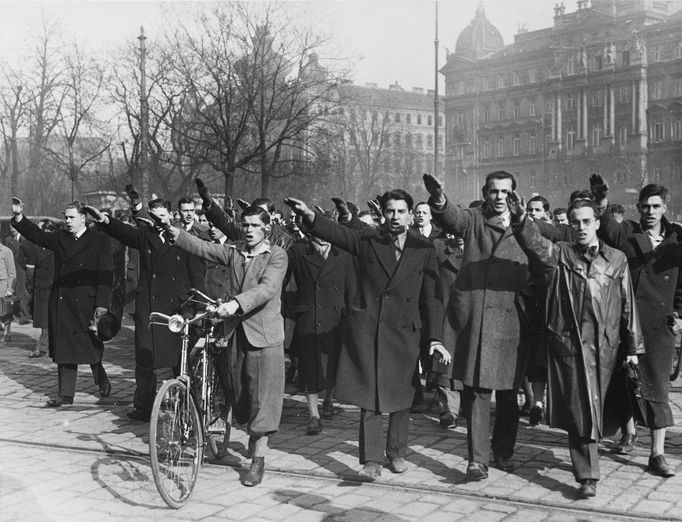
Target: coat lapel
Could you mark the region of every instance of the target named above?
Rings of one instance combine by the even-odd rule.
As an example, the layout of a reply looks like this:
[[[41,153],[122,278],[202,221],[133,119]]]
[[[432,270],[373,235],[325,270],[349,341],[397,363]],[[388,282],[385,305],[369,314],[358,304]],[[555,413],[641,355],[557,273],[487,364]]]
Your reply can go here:
[[[421,254],[421,249],[416,248],[420,241],[415,237],[413,232],[408,232],[405,243],[405,247],[400,260],[387,287],[387,290],[393,288],[408,276],[414,273],[414,272],[423,262],[423,257]]]
[[[375,251],[376,256],[386,273],[389,279],[392,277],[395,271],[397,262],[395,255],[395,250],[389,235],[384,232],[377,237],[375,241],[369,241]]]
[[[318,252],[319,259],[323,261],[322,267],[315,280],[317,280],[328,274],[334,270],[334,268],[338,266],[339,262],[340,253],[333,245],[330,249],[326,261]]]
[[[64,248],[65,254],[62,261],[66,261],[83,251],[90,243],[93,232],[87,229],[77,240],[74,237],[67,233],[62,236],[62,244]]]

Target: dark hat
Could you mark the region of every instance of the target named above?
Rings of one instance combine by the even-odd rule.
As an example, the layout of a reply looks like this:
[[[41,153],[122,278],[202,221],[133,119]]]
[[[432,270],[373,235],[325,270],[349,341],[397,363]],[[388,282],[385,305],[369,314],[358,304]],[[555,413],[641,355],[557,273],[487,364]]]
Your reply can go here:
[[[97,338],[103,342],[111,340],[119,332],[121,325],[119,319],[112,312],[108,311],[101,316],[97,323]]]

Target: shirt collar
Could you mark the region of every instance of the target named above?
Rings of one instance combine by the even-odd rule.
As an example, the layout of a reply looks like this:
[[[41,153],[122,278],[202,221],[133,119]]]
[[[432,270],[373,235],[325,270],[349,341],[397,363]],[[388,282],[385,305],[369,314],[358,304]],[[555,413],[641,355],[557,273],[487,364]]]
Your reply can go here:
[[[83,227],[79,232],[74,235],[75,239],[79,239],[85,232],[87,229],[87,227]]]
[[[251,252],[247,251],[245,243],[240,244],[237,249],[244,258],[249,259],[253,258],[261,254],[267,253],[271,253],[271,246],[270,241],[266,239],[255,249]]]

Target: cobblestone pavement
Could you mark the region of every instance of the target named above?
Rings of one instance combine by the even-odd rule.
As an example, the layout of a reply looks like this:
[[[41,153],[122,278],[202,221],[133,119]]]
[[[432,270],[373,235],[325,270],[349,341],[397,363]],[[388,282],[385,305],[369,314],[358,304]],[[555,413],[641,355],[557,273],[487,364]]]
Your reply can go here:
[[[57,367],[47,358],[27,359],[39,331],[27,326],[13,327],[13,341],[0,346],[0,374],[2,423],[0,433],[0,520],[14,521],[73,520],[329,520],[333,521],[470,520],[682,520],[682,428],[670,429],[667,445],[668,459],[679,475],[665,480],[646,472],[649,438],[642,428],[637,448],[630,457],[610,455],[606,440],[601,455],[602,476],[595,499],[577,501],[565,433],[542,426],[531,427],[522,419],[514,461],[518,467],[511,475],[491,468],[489,480],[478,483],[465,483],[466,432],[463,427],[447,430],[440,427],[434,414],[412,415],[407,473],[395,476],[386,469],[375,485],[357,482],[357,409],[340,405],[334,419],[325,422],[321,436],[306,437],[307,410],[302,395],[286,394],[281,431],[270,440],[272,448],[266,462],[266,480],[257,488],[242,488],[238,477],[247,463],[244,431],[234,429],[229,456],[219,462],[210,461],[203,467],[192,499],[178,512],[167,508],[155,489],[147,456],[147,424],[131,423],[125,415],[133,393],[133,330],[126,326],[116,340],[106,344],[105,364],[114,388],[111,397],[99,399],[87,366],[82,366],[74,406],[56,410],[43,408],[46,394],[54,393]],[[682,378],[672,387],[673,411],[678,425],[682,419]]]

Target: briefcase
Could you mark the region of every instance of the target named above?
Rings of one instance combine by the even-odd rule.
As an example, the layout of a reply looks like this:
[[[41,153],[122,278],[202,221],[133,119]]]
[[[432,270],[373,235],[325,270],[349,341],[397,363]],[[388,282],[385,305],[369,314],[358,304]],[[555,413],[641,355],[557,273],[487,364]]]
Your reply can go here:
[[[646,402],[642,395],[640,384],[640,373],[637,365],[630,363],[624,365],[625,378],[627,387],[627,396],[629,404],[635,423],[641,426],[647,426],[647,411]]]
[[[11,296],[0,297],[0,321],[4,322],[8,322],[12,320],[13,316],[17,313],[17,309],[20,305],[18,300]]]

